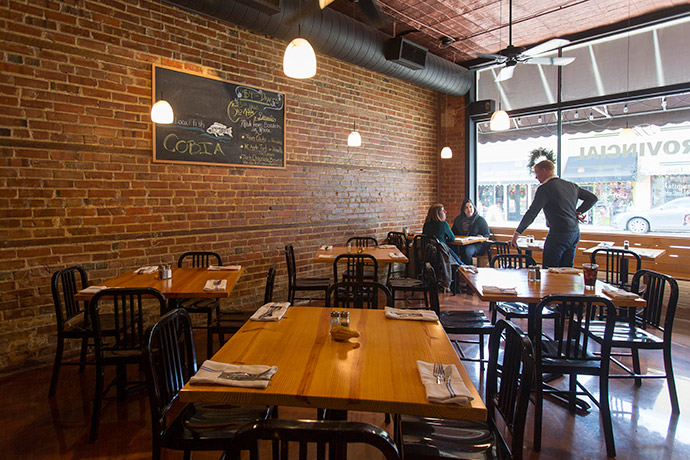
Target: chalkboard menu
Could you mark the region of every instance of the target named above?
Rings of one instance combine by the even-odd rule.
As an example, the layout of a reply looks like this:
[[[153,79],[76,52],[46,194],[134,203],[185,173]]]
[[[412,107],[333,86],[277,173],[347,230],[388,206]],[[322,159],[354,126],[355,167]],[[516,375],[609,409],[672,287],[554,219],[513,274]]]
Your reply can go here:
[[[175,117],[171,125],[154,124],[154,162],[164,162],[281,168],[285,168],[285,94],[160,67],[154,65],[154,100],[165,99],[171,104]]]

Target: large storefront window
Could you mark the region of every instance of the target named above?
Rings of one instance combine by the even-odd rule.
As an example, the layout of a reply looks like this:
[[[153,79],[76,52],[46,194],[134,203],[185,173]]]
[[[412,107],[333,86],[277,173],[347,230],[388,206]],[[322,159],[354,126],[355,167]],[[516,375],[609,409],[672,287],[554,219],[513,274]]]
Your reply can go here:
[[[550,79],[524,81],[516,71],[509,87],[492,81],[489,71],[479,71],[477,94],[486,97],[492,92],[499,95],[504,106],[518,105],[526,112],[525,101],[535,92],[535,101],[529,115],[513,116],[509,131],[492,132],[485,121],[476,124],[477,193],[479,208],[491,226],[516,226],[532,200],[538,183],[527,167],[530,152],[537,148],[551,149],[555,153],[557,174],[595,193],[600,200],[587,215],[583,230],[642,233],[655,232],[690,232],[690,92],[678,93],[678,89],[660,94],[653,87],[670,83],[690,85],[683,57],[678,60],[666,59],[677,44],[668,38],[680,30],[690,31],[690,18],[685,18],[590,43],[563,49],[563,55],[576,56],[575,64],[564,68],[562,93],[572,108],[539,113],[545,91],[554,92]],[[629,41],[636,44],[633,77],[627,76],[625,63],[618,62]],[[654,96],[631,98],[625,90],[651,88],[645,92]],[[597,105],[578,104],[577,97],[598,99]],[[546,227],[542,212],[532,228]],[[655,65],[656,72],[641,72],[645,63]],[[605,71],[614,60],[616,71]],[[642,46],[642,42],[656,43],[656,47]],[[512,87],[521,88],[519,93],[511,91]],[[549,106],[564,106],[563,102]],[[569,68],[576,65],[582,69]]]

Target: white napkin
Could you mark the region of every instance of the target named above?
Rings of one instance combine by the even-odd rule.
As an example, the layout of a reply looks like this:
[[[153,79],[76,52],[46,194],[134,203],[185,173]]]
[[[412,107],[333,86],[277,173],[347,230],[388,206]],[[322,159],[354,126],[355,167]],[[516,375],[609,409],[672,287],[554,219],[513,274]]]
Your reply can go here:
[[[502,294],[517,295],[517,291],[515,287],[500,287],[487,285],[483,285],[482,288],[484,294]]]
[[[227,284],[227,280],[211,280],[207,280],[203,289],[206,291],[224,291],[226,288]],[[218,282],[216,281],[220,281],[220,283],[216,284]]]
[[[330,250],[334,247],[331,245],[324,245],[319,248],[322,250]]]
[[[480,240],[484,240],[484,237],[473,236],[470,236],[466,237],[456,237],[456,241],[460,243],[470,243],[474,241]]]
[[[417,367],[429,401],[447,404],[467,405],[474,399],[463,381],[455,365],[444,365],[444,369],[450,367],[451,371],[451,377],[450,382],[438,384],[436,378],[433,374],[433,363],[417,360]]]
[[[470,265],[462,265],[461,264],[460,269],[465,272],[469,272],[477,274],[478,272],[478,270],[476,266]]]
[[[389,255],[392,258],[401,258],[405,257],[402,253],[398,252],[390,252]]]
[[[333,257],[329,254],[319,254],[318,253],[317,258],[328,258]]]
[[[572,267],[549,267],[548,270],[551,273],[572,274],[578,274],[580,273],[580,269]]]
[[[224,266],[210,265],[207,269],[212,271],[217,270],[222,270],[237,271],[241,270],[241,265],[228,265]]]
[[[289,302],[270,302],[258,308],[256,312],[250,317],[250,320],[255,321],[267,321],[265,322],[279,321],[284,316],[287,311],[290,304]],[[265,313],[267,313],[272,306],[278,307],[270,316],[262,317]]]
[[[195,375],[190,378],[190,384],[212,384],[240,387],[258,388],[265,389],[268,385],[272,377],[278,370],[277,366],[255,365],[239,365],[229,364],[205,360]],[[243,373],[254,375],[261,374],[254,380],[247,379],[235,380],[223,377],[223,375],[228,376],[233,373],[241,377]]]
[[[135,274],[149,274],[154,273],[158,271],[158,266],[144,266],[139,268],[134,271]]]
[[[602,292],[611,298],[616,299],[637,299],[639,296],[633,292],[625,291],[625,290],[608,285],[604,285],[602,288]]]
[[[108,286],[97,285],[93,285],[79,291],[79,293],[90,294],[94,294],[108,288]]]
[[[390,244],[382,244],[384,245],[379,245],[378,248],[385,249],[398,249],[396,245]]]
[[[434,322],[438,321],[438,318],[435,312],[430,310],[416,309],[401,309],[385,306],[385,316],[390,319],[416,320]]]

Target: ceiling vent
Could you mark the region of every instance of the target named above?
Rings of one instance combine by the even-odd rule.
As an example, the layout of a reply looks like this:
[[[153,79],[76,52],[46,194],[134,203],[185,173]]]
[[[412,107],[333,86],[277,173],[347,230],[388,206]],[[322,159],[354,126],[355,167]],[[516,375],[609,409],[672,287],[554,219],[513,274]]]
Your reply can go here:
[[[424,68],[426,64],[427,53],[427,49],[401,37],[397,37],[389,40],[386,46],[385,56],[387,60],[401,65],[414,70],[418,70]]]

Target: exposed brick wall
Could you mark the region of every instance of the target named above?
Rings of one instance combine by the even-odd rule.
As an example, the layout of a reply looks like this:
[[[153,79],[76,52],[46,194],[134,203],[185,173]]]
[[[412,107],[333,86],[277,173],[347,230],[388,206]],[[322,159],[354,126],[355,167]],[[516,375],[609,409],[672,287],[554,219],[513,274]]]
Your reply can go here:
[[[347,237],[360,233],[384,239],[386,232],[407,225],[420,227],[428,206],[438,200],[438,98],[434,92],[318,54],[318,75],[309,81],[290,80],[282,74],[282,56],[286,43],[154,1],[72,2],[19,0],[0,4],[0,325],[0,374],[52,361],[55,341],[54,315],[49,284],[51,272],[72,264],[83,264],[93,284],[138,266],[174,262],[183,251],[207,249],[219,252],[226,263],[241,264],[247,269],[226,307],[256,306],[260,300],[265,274],[270,264],[278,264],[277,298],[287,295],[283,246],[294,242],[298,266],[316,273],[331,270],[311,263],[313,253],[319,244],[344,242]],[[151,147],[151,63],[161,64],[286,93],[286,170],[152,163]],[[460,185],[455,166],[463,157],[461,133],[454,132],[453,173],[443,171],[442,184]],[[348,149],[346,140],[355,116],[364,146]]]
[[[454,218],[459,214],[462,201],[467,197],[465,177],[465,110],[466,98],[451,97],[444,95],[439,95],[440,124],[438,138],[441,145],[438,152],[446,143],[454,150],[452,159],[439,160],[439,199],[444,205],[447,210],[447,219],[451,225]]]

